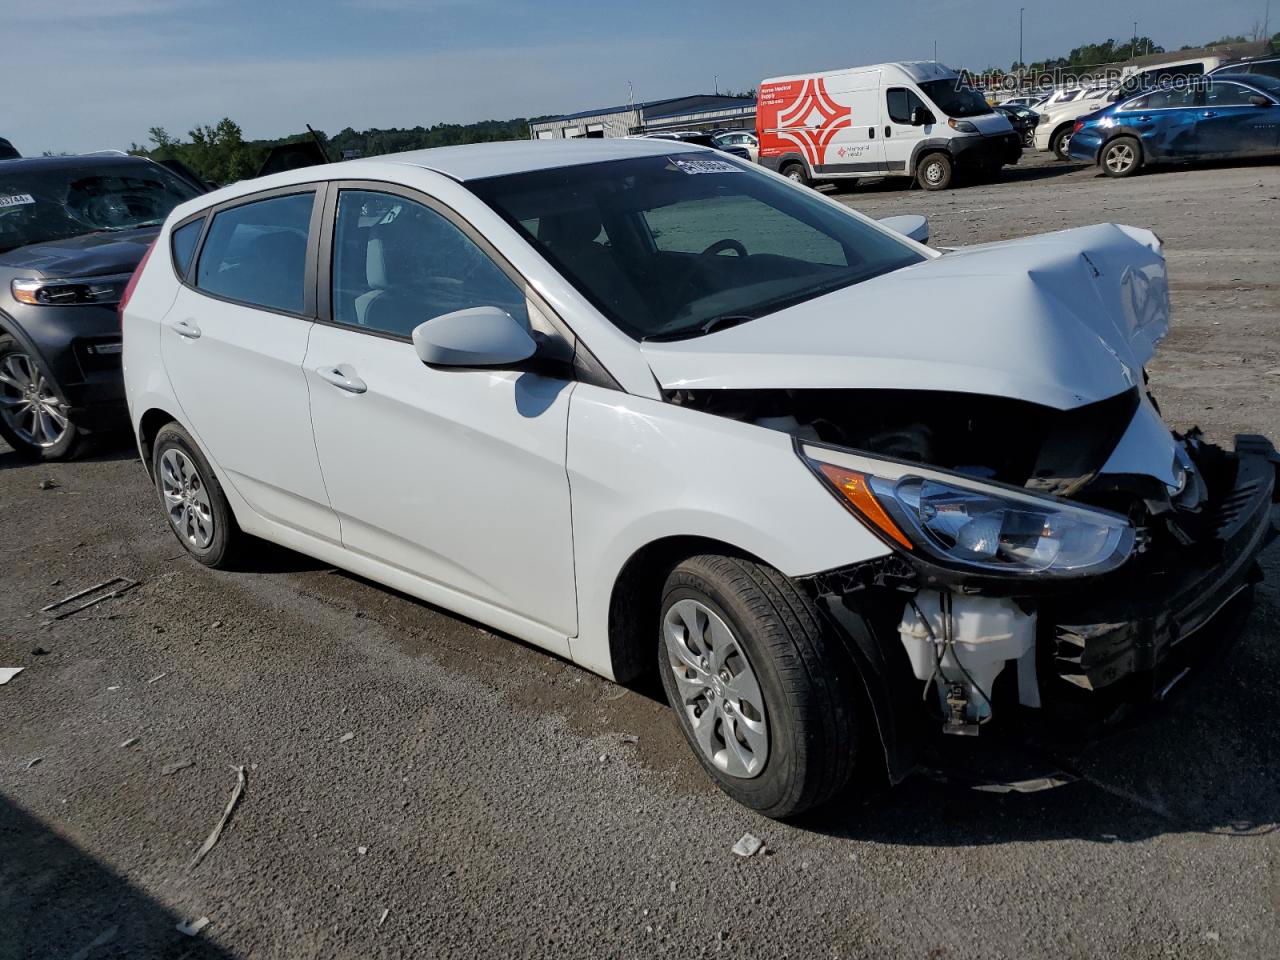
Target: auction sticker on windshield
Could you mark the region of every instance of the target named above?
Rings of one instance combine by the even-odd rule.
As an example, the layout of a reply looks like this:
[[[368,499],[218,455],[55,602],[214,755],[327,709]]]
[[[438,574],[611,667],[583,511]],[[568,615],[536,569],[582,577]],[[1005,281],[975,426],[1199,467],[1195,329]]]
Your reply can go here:
[[[27,205],[36,203],[33,196],[29,194],[7,195],[6,196],[0,195],[0,208],[21,205]]]
[[[685,173],[690,175],[699,174],[739,173],[743,169],[729,162],[718,160],[680,160],[672,159],[671,162]]]

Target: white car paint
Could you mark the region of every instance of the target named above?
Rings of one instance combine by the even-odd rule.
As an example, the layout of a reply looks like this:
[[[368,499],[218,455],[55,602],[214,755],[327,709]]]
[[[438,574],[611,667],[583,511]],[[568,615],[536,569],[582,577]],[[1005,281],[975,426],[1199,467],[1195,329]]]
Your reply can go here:
[[[183,205],[171,217],[124,313],[124,373],[134,429],[153,411],[171,416],[190,431],[208,455],[242,529],[486,623],[612,677],[609,604],[628,558],[664,538],[701,536],[752,554],[790,577],[811,574],[889,554],[888,548],[823,489],[795,454],[788,434],[663,402],[660,385],[787,387],[882,385],[994,393],[1067,408],[1123,389],[1167,327],[1167,294],[1158,243],[1145,231],[1105,226],[929,257],[926,262],[747,324],[685,343],[640,345],[612,325],[522,237],[464,186],[469,178],[670,151],[661,141],[534,141],[432,150],[305,169],[235,185]],[[170,231],[183,218],[227,200],[275,187],[342,179],[383,181],[420,191],[455,210],[527,279],[534,324],[543,305],[564,320],[616,380],[619,390],[502,371],[426,369],[410,344],[288,316],[254,325],[233,306],[183,288],[166,262]],[[318,374],[327,369],[364,382],[366,391],[354,395]],[[1123,463],[1165,479],[1162,465]],[[201,331],[194,340],[175,328],[185,322]]]

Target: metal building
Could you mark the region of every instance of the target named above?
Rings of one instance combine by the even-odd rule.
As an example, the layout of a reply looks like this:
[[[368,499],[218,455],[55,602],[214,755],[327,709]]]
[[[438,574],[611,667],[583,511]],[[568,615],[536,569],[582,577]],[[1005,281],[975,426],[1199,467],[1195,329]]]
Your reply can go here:
[[[622,137],[633,134],[656,132],[666,130],[712,130],[724,128],[755,128],[756,99],[716,95],[693,95],[579,112],[530,124],[530,134],[533,139]]]

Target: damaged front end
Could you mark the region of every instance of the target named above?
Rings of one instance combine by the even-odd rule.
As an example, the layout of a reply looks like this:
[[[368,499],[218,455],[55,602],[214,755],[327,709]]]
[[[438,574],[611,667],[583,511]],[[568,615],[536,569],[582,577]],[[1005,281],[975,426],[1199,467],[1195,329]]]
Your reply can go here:
[[[884,542],[890,553],[871,562],[805,577],[802,582],[841,633],[864,678],[894,781],[914,768],[914,749],[936,732],[974,736],[985,727],[1058,736],[1092,732],[1137,704],[1164,699],[1202,653],[1223,646],[1228,637],[1210,628],[1244,606],[1261,574],[1256,557],[1275,535],[1272,519],[1280,458],[1267,438],[1238,435],[1231,450],[1168,429],[1148,388],[1144,367],[1167,328],[1168,302],[1163,256],[1154,235],[1130,228],[1100,227],[980,248],[903,270],[848,296],[848,306],[898,307],[892,321],[872,331],[810,311],[791,318],[811,375],[787,373],[792,351],[766,367],[769,329],[746,323],[683,353],[664,345],[650,357],[669,402],[789,433],[798,456],[826,490]],[[909,283],[987,281],[988,308],[953,324],[926,323],[906,306]],[[1003,311],[1017,290],[1018,314]],[[848,360],[847,380],[836,360]]]

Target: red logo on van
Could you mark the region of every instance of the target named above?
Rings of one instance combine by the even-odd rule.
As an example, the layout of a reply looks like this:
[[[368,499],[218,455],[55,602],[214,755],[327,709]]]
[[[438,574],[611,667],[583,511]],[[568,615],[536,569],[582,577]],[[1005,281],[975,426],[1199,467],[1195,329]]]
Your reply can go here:
[[[798,146],[812,167],[823,163],[826,149],[838,132],[852,125],[851,108],[835,102],[827,92],[823,77],[806,79],[803,83],[789,82],[767,85],[761,89],[758,120],[762,155],[778,155],[793,145]]]

